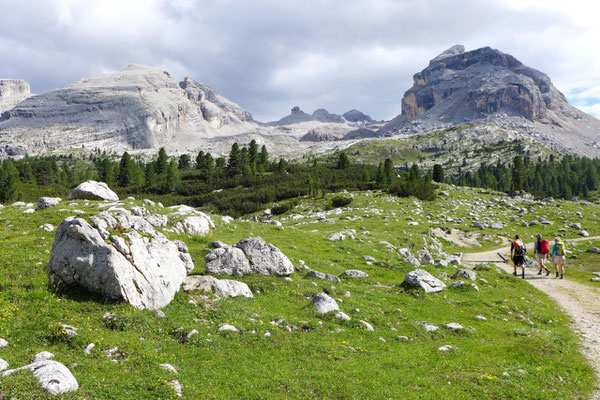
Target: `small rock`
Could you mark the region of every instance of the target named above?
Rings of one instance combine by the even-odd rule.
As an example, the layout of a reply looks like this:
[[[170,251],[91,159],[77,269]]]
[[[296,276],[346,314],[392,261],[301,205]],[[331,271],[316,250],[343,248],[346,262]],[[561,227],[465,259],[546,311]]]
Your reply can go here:
[[[313,305],[318,313],[323,314],[333,311],[339,311],[339,307],[334,299],[324,293],[319,293],[313,297],[311,301]]]
[[[456,332],[464,329],[463,326],[457,323],[448,323],[443,326],[450,330]]]
[[[8,345],[8,343],[5,339],[1,338],[0,339],[0,348],[5,347],[9,346]]]
[[[160,364],[160,367],[165,370],[170,371],[176,374],[178,374],[178,373],[175,367],[170,364],[166,363],[162,364]]]
[[[450,345],[445,345],[437,348],[438,351],[447,352],[452,350],[456,348]]]
[[[93,343],[89,343],[91,344],[88,344],[84,350],[84,353],[89,355],[95,346],[95,344]]]
[[[345,277],[356,278],[367,278],[368,276],[368,274],[362,271],[358,270],[347,270],[343,272],[341,276]]]
[[[160,318],[164,318],[166,317],[165,313],[161,310],[156,310],[153,314],[155,317]]]
[[[234,326],[226,324],[224,325],[223,325],[217,330],[220,332],[229,331],[238,332],[238,329]]]
[[[335,318],[338,319],[346,321],[349,321],[351,318],[346,314],[342,312],[339,312],[335,314]]]
[[[177,397],[182,397],[183,395],[183,387],[181,383],[179,381],[175,380],[171,380],[169,383],[169,384],[174,390]]]
[[[374,331],[374,329],[372,325],[365,321],[361,320],[358,321],[365,327],[367,331]]]

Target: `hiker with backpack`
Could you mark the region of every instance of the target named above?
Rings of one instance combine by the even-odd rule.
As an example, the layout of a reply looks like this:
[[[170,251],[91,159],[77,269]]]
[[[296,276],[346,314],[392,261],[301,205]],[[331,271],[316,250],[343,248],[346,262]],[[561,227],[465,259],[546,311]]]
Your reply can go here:
[[[560,279],[563,279],[565,267],[565,247],[564,243],[559,237],[555,237],[555,243],[553,246],[551,255],[553,256],[554,264],[556,272],[556,278],[559,278],[559,271],[558,266],[560,265],[561,269],[560,273]]]
[[[525,272],[524,259],[526,251],[525,245],[520,239],[519,235],[515,235],[515,241],[511,245],[510,257],[513,261],[514,267],[514,275],[517,276],[517,268],[520,264],[522,271],[522,278],[525,279]]]
[[[539,265],[539,270],[538,275],[542,275],[542,270],[545,269],[546,271],[546,276],[550,275],[550,271],[544,264],[544,262],[547,258],[550,252],[549,240],[545,239],[542,239],[542,235],[538,233],[536,242],[534,244],[534,248],[533,255],[537,258]]]

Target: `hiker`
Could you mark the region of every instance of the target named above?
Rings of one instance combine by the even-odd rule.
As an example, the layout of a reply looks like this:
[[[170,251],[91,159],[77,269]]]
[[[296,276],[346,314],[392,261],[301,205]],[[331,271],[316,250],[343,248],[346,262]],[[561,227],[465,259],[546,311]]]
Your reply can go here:
[[[549,240],[543,239],[541,234],[537,234],[537,239],[534,245],[533,255],[537,258],[539,265],[539,270],[538,275],[542,275],[542,270],[545,269],[546,271],[546,276],[550,275],[550,270],[545,266],[544,262],[547,258],[550,252]]]
[[[556,272],[556,278],[559,278],[559,271],[558,266],[561,266],[560,274],[560,279],[563,279],[565,267],[565,247],[564,243],[559,237],[555,237],[555,243],[553,246],[551,255],[553,256],[554,264]]]
[[[515,235],[515,241],[511,244],[511,248],[510,255],[514,265],[514,275],[517,276],[517,268],[520,264],[522,271],[522,278],[525,279],[525,274],[524,257],[526,252],[526,248],[524,244],[520,239],[519,235]]]

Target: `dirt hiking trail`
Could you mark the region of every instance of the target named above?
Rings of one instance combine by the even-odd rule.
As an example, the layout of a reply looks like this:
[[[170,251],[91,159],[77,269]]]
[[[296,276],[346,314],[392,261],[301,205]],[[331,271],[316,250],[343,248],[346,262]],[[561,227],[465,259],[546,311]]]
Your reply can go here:
[[[588,360],[591,366],[595,369],[597,378],[596,389],[592,395],[592,399],[600,400],[600,287],[596,288],[578,283],[569,279],[569,259],[565,271],[565,279],[556,279],[552,262],[546,263],[552,273],[547,278],[545,274],[537,275],[537,261],[535,268],[526,268],[525,280],[536,288],[550,296],[572,320],[572,328],[582,340],[581,352]],[[489,262],[494,263],[509,273],[513,273],[513,266],[508,259],[511,247],[503,247],[495,250],[477,253],[464,253],[462,262],[471,267],[478,263]],[[578,241],[599,239],[600,236],[567,240],[571,241]],[[526,245],[528,249],[533,249],[533,242]],[[518,274],[522,273],[519,267]],[[500,255],[506,256],[504,260]]]

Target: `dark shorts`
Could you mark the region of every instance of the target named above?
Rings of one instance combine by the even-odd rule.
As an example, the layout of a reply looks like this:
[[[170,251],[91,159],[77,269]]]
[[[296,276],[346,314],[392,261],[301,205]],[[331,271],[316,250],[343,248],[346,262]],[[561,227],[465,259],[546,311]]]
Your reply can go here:
[[[524,256],[522,255],[517,255],[513,256],[513,261],[514,265],[523,265],[524,263]]]

